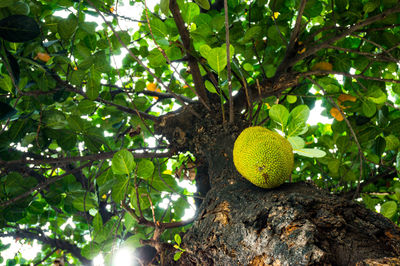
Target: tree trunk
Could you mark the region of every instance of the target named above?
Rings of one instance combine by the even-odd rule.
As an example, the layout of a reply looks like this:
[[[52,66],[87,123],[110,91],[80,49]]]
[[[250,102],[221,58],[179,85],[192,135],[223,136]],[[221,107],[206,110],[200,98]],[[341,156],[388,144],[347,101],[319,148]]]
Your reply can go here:
[[[237,173],[232,161],[232,147],[237,134],[224,133],[214,137],[209,137],[207,143],[199,135],[199,143],[208,144],[199,149],[204,161],[208,162],[208,170],[211,188],[206,195],[193,225],[184,236],[181,246],[186,250],[178,261],[173,261],[173,253],[164,259],[164,265],[371,265],[378,262],[388,265],[400,265],[400,261],[396,257],[400,256],[400,231],[398,227],[380,214],[373,212],[358,204],[344,199],[306,183],[285,184],[275,189],[264,189],[253,186]]]

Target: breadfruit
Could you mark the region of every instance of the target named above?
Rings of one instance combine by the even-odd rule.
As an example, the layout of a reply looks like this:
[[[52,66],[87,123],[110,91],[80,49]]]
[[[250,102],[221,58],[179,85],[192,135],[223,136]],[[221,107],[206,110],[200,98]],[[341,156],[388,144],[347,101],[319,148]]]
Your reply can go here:
[[[241,175],[255,185],[264,188],[273,188],[278,186],[285,182],[291,175],[294,163],[293,149],[289,141],[277,133],[259,126],[251,127],[244,129],[234,143],[233,154],[233,161],[236,168]]]

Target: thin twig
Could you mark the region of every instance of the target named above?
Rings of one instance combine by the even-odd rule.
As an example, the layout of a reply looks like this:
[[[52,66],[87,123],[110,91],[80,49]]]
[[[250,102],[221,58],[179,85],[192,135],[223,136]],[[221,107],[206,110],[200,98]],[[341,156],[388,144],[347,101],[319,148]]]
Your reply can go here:
[[[334,71],[316,70],[315,70],[307,72],[299,73],[299,76],[307,78],[310,76],[315,75],[325,75],[329,74],[338,75],[342,75],[348,77],[350,77],[356,79],[361,79],[378,81],[382,82],[395,83],[400,83],[400,80],[392,79],[387,79],[375,77],[371,77],[369,76],[352,74],[344,72]]]
[[[80,161],[94,161],[108,159],[112,158],[117,151],[112,151],[110,152],[105,152],[101,153],[82,156],[65,157],[57,158],[43,158],[29,159],[26,157],[22,159],[16,160],[6,161],[0,160],[0,166],[5,166],[19,164],[32,164],[36,165],[43,164],[62,164]],[[148,153],[144,152],[142,153],[133,153],[135,158],[162,158],[169,157],[173,154],[171,152],[161,153]],[[133,151],[132,149],[128,149],[128,151]],[[147,148],[140,148],[144,150]]]
[[[229,96],[229,122],[232,123],[234,122],[234,108],[233,104],[232,87],[231,75],[230,52],[230,45],[229,26],[228,9],[227,0],[224,0],[225,20],[226,40],[226,44],[227,64],[227,76],[228,80]]]

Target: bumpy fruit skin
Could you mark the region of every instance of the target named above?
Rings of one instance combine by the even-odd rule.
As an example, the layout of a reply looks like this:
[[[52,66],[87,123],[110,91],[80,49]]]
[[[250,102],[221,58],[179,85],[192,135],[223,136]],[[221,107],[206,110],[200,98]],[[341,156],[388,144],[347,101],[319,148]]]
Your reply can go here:
[[[245,128],[235,141],[233,152],[233,161],[238,172],[244,177],[256,186],[264,188],[273,188],[278,186],[285,182],[291,175],[294,163],[294,157],[292,147],[288,140],[276,133],[260,126]]]

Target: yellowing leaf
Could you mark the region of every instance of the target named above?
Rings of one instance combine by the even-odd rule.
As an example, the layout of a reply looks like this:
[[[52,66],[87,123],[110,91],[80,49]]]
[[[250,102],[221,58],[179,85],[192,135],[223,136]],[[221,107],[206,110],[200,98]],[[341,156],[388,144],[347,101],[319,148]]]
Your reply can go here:
[[[147,86],[147,90],[152,91],[156,91],[157,87],[158,86],[154,83],[149,83]]]
[[[38,52],[35,58],[33,59],[38,59],[44,62],[48,62],[50,59],[51,58],[49,54],[45,53]]]
[[[280,13],[278,12],[274,12],[273,14],[273,18],[276,19],[279,17]]]
[[[327,62],[319,62],[315,64],[312,68],[313,72],[315,70],[317,70],[332,71],[333,69],[333,67],[331,63]]]
[[[341,104],[344,102],[347,101],[355,102],[357,99],[357,97],[347,94],[341,94],[338,98],[338,103],[341,109],[345,109],[349,107],[346,106]]]
[[[338,108],[334,107],[332,109],[331,107],[330,114],[338,121],[343,121],[344,117],[343,116],[339,110]]]

